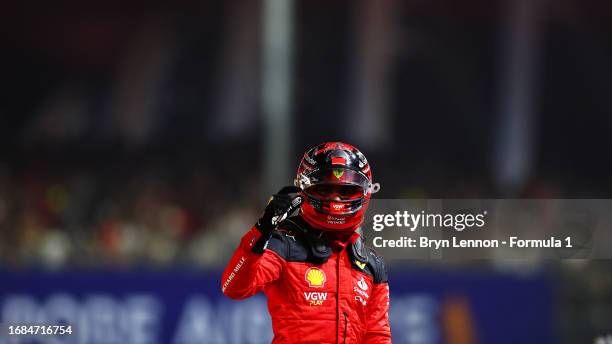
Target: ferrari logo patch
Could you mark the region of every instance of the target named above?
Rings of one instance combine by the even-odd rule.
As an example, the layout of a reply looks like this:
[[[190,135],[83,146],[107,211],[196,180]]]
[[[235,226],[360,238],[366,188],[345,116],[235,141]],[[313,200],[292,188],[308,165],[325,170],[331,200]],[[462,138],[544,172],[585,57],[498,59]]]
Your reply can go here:
[[[336,178],[339,179],[343,176],[344,170],[342,169],[333,169],[333,173]]]

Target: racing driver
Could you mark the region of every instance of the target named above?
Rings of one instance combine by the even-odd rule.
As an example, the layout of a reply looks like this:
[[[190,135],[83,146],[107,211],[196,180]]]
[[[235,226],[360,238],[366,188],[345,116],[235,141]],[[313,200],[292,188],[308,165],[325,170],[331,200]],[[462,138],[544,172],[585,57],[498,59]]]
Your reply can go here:
[[[371,169],[364,155],[353,146],[340,142],[326,142],[312,148],[303,155],[293,186],[284,187],[271,198],[260,219],[243,237],[222,276],[221,285],[223,293],[233,299],[244,299],[262,290],[267,297],[274,335],[273,343],[392,343],[388,316],[389,294],[386,269],[382,258],[372,249],[364,245],[364,240],[360,234],[365,212],[372,194],[378,191],[380,185],[372,183]]]

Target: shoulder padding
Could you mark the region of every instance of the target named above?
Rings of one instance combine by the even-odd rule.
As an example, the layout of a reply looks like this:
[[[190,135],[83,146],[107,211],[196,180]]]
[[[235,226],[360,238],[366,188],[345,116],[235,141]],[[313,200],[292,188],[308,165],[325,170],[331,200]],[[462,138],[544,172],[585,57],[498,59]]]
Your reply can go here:
[[[373,273],[374,283],[388,283],[388,274],[386,265],[383,258],[373,249],[367,246],[364,246],[367,252],[368,258],[368,264],[371,268]]]
[[[279,228],[273,232],[265,247],[266,248],[273,251],[287,261],[306,261],[308,254],[303,241],[302,235],[283,228]]]
[[[289,262],[308,262],[316,264],[322,264],[326,262],[332,254],[331,250],[315,232],[298,216],[294,216],[287,219],[280,223],[268,242],[266,248],[272,250]]]
[[[349,252],[351,256],[351,264],[354,269],[361,271],[373,277],[374,283],[387,283],[387,270],[383,259],[376,251],[365,244],[363,238],[359,237],[353,244]]]

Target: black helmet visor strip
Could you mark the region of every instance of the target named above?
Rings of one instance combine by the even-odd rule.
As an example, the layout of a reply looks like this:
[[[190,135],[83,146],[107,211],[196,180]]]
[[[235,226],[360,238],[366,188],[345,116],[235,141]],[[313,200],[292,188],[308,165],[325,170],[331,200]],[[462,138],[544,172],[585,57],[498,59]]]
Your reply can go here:
[[[371,187],[370,181],[362,172],[344,167],[329,167],[316,170],[304,176],[300,184],[305,194],[316,209],[325,213],[342,214],[350,214],[358,211],[361,207],[365,197]]]

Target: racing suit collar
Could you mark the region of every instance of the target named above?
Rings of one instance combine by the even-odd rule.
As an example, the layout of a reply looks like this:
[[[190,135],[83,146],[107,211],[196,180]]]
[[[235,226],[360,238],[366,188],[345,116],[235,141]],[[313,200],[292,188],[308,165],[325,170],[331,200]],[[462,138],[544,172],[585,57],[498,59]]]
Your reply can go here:
[[[330,232],[325,232],[327,240],[328,245],[335,251],[340,251],[346,248],[348,244],[353,244],[357,241],[360,236],[358,232],[352,232],[350,233],[346,232],[342,232],[328,231]]]

